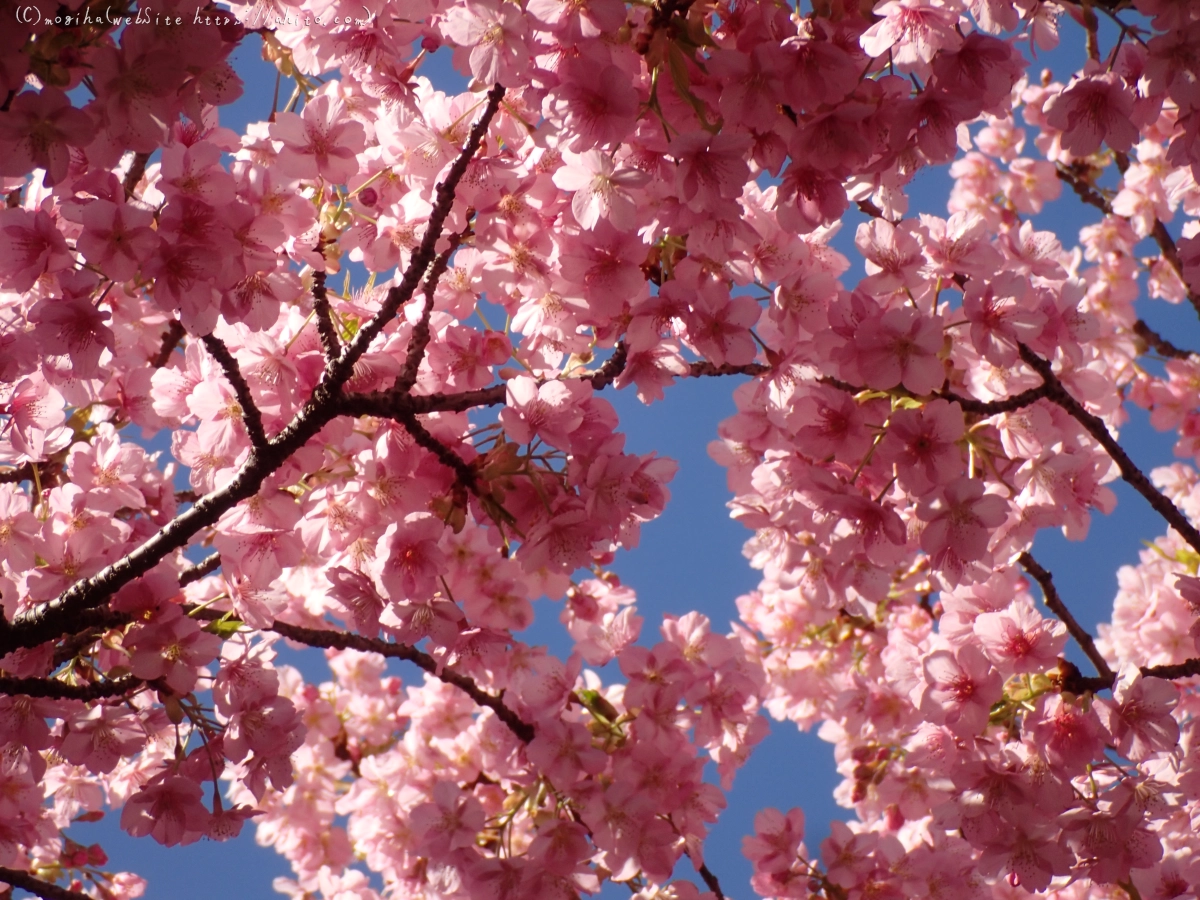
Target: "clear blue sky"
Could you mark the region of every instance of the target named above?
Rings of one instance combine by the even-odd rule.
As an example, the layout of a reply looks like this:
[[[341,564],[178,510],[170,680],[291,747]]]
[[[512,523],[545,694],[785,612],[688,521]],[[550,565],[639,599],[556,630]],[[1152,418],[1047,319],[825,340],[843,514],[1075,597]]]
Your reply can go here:
[[[639,612],[646,618],[642,643],[654,643],[662,614],[702,610],[719,630],[736,617],[735,597],[755,587],[757,578],[740,553],[748,532],[728,518],[725,472],[707,457],[706,447],[721,420],[732,413],[733,378],[679,382],[663,402],[644,408],[630,392],[605,392],[620,414],[630,453],[655,450],[680,462],[664,516],[643,528],[640,548],[620,554],[613,568],[639,595]],[[802,807],[807,815],[807,844],[814,853],[832,818],[849,817],[830,797],[837,780],[830,747],[811,734],[800,734],[791,724],[772,722],[772,731],[737,777],[728,808],[707,841],[709,867],[720,877],[727,897],[750,898],[749,867],[740,852],[741,837],[751,832],[754,813],[763,806]],[[102,840],[114,869],[130,869],[150,879],[147,897],[195,900],[224,896],[255,900],[278,897],[270,886],[274,876],[290,874],[285,860],[254,844],[252,825],[235,843],[207,843],[167,850],[149,840],[131,840],[116,828],[117,814],[100,823],[73,827],[72,836],[84,842]],[[1118,507],[1110,517],[1095,516],[1087,543],[1069,543],[1057,532],[1042,533],[1033,552],[1054,575],[1064,599],[1082,622],[1091,627],[1109,617],[1119,564],[1136,562],[1142,541],[1161,534],[1165,527],[1139,496],[1117,482]],[[258,41],[251,36],[232,60],[248,86],[242,101],[222,111],[222,124],[238,131],[269,113],[275,74],[258,57]],[[1121,438],[1143,470],[1172,461],[1172,437],[1152,432],[1142,411],[1134,409]],[[1200,347],[1200,327],[1191,308],[1143,300],[1138,311],[1155,327],[1183,346]],[[1074,244],[1079,227],[1097,219],[1099,213],[1078,203],[1069,193],[1035,220],[1040,228],[1056,230],[1066,246]],[[913,210],[943,214],[950,183],[943,169],[922,174],[912,187]],[[569,653],[569,644],[557,620],[558,606],[542,600],[536,606],[540,620],[521,637]],[[459,90],[463,80],[450,71],[443,52],[422,70],[444,89]],[[317,681],[328,677],[318,651],[288,659]],[[1064,80],[1077,62],[1065,50],[1043,59]],[[853,234],[856,221],[850,217],[834,244],[854,262]],[[394,671],[408,681],[420,681],[417,670],[398,664]],[[1077,39],[1076,28],[1064,19],[1065,40]],[[685,857],[676,875],[695,878]],[[628,897],[626,889],[609,888],[602,897]],[[843,278],[849,283],[856,277],[854,269]]]

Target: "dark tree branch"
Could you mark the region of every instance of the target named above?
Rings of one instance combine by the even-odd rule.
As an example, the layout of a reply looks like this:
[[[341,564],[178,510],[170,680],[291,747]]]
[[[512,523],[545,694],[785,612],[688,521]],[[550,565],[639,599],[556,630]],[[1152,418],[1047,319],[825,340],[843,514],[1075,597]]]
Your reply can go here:
[[[1047,396],[1047,387],[1043,385],[1000,400],[992,401],[982,401],[972,398],[965,397],[948,390],[940,391],[937,395],[949,401],[958,403],[965,412],[988,416],[1015,411],[1030,405]]]
[[[332,321],[332,315],[326,287],[326,272],[316,270],[313,274],[313,282],[312,293],[318,332],[327,363],[336,359],[341,351],[341,345]],[[318,244],[318,250],[322,250],[323,244]]]
[[[628,349],[623,339],[617,343],[611,356],[594,372],[581,375],[579,379],[587,381],[591,384],[594,390],[602,390],[612,384],[615,380],[624,370],[628,356]]]
[[[1059,659],[1059,666],[1062,688],[1074,694],[1095,693],[1112,688],[1116,681],[1116,675],[1088,677],[1083,676],[1077,667],[1067,659]],[[1143,677],[1155,677],[1170,680],[1189,677],[1200,676],[1200,658],[1191,658],[1182,663],[1153,666],[1140,666],[1139,671]]]
[[[37,878],[27,872],[0,866],[0,880],[34,894],[46,900],[93,900],[86,894],[71,890]]]
[[[1178,347],[1161,336],[1140,319],[1135,322],[1132,330],[1148,347],[1152,348],[1163,357],[1181,359],[1194,359],[1200,355],[1196,353]]]
[[[1110,202],[1084,179],[1085,165],[1077,163],[1070,168],[1060,163],[1056,167],[1056,173],[1059,179],[1072,188],[1082,201],[1109,215],[1113,214]]]
[[[1139,667],[1144,676],[1172,679],[1191,677],[1200,675],[1200,658],[1192,658],[1178,664],[1169,664],[1147,667]]]
[[[986,416],[990,416],[1014,411],[1030,405],[1048,396],[1048,388],[1043,385],[1000,400],[992,401],[985,401],[963,396],[945,388],[936,392],[931,396],[959,404],[965,412]],[[820,383],[835,387],[848,393],[857,394],[869,389],[848,383],[836,378],[826,376],[818,379]]]
[[[434,307],[436,290],[442,276],[448,268],[450,258],[460,245],[465,233],[451,235],[449,246],[438,255],[425,278],[424,287],[424,303],[419,320],[413,327],[408,346],[405,361],[394,383],[393,390],[398,393],[409,393],[416,382],[419,368],[431,339],[430,318]]]
[[[1058,163],[1056,170],[1059,179],[1068,184],[1083,201],[1109,215],[1114,215],[1110,201],[1084,179],[1085,164],[1078,164],[1068,167]],[[1150,235],[1158,246],[1163,257],[1173,270],[1184,286],[1190,303],[1200,315],[1200,294],[1190,288],[1183,276],[1183,267],[1176,244],[1163,222],[1156,219]]]
[[[717,900],[725,900],[725,898],[717,878],[706,865],[708,864],[701,864],[697,869],[709,890],[715,894]]]
[[[762,375],[770,371],[770,366],[757,363],[752,363],[744,365],[739,365],[724,364],[719,366],[704,360],[689,364],[689,377],[710,377],[740,374],[754,376]]]
[[[123,189],[127,199],[133,198],[135,189],[145,174],[145,170],[151,154],[139,152],[135,154],[123,182]]]
[[[0,472],[0,483],[18,483],[24,481],[32,481],[34,477],[33,472],[33,463],[27,462],[20,466],[12,469],[7,469]]]
[[[142,680],[131,676],[83,685],[73,685],[51,678],[20,678],[0,676],[0,695],[20,695],[32,697],[89,701],[122,695],[142,685]]]
[[[76,582],[57,598],[17,617],[10,626],[0,630],[0,656],[20,647],[31,647],[78,630],[79,613],[102,605],[114,592],[150,570],[170,553],[186,545],[197,532],[216,523],[222,514],[258,492],[266,478],[338,415],[348,414],[340,391],[352,373],[354,365],[403,303],[410,299],[433,256],[434,247],[453,202],[455,190],[482,139],[504,93],[498,84],[488,95],[488,104],[444,182],[438,186],[436,201],[422,245],[413,256],[400,285],[391,289],[382,308],[333,362],[328,364],[322,381],[290,423],[261,448],[256,447],[226,486],[205,496],[158,531],[142,545],[89,578]],[[499,402],[503,402],[502,387]]]
[[[345,347],[339,357],[328,365],[314,400],[320,402],[339,391],[352,374],[354,366],[374,340],[393,319],[401,306],[409,301],[434,258],[436,245],[442,234],[442,228],[452,208],[456,190],[484,136],[504,94],[504,87],[498,84],[488,93],[484,112],[471,129],[467,142],[447,174],[445,181],[437,184],[435,200],[421,244],[413,254],[401,282],[389,290],[379,312],[362,328],[351,343]]]
[[[168,324],[166,330],[163,334],[160,349],[150,360],[150,365],[154,368],[160,368],[166,365],[186,332],[182,324],[177,320],[171,320]]]
[[[261,413],[253,399],[250,388],[241,372],[239,364],[222,340],[210,333],[202,338],[205,347],[221,366],[234,391],[242,411],[242,419],[253,447],[261,451],[269,444],[263,426]]]
[[[397,419],[413,438],[417,444],[431,453],[444,465],[454,471],[460,483],[474,494],[479,495],[479,487],[475,471],[470,465],[428,431],[411,413],[398,415]]]
[[[1047,389],[1047,399],[1064,409],[1103,447],[1117,464],[1123,479],[1142,495],[1150,504],[1184,539],[1195,551],[1200,552],[1200,533],[1172,501],[1154,487],[1147,476],[1137,467],[1109,431],[1103,420],[1088,411],[1066,391],[1054,373],[1051,364],[1020,343],[1019,350],[1023,361],[1040,374]]]
[[[315,647],[357,650],[363,652],[377,653],[386,657],[410,661],[433,676],[460,689],[479,705],[491,709],[502,722],[524,743],[532,741],[535,735],[534,727],[523,720],[498,697],[483,690],[470,678],[440,663],[432,656],[405,644],[392,643],[355,634],[300,627],[276,621],[269,629],[290,640]]]
[[[179,580],[180,587],[184,587],[210,574],[221,566],[220,553],[213,553],[201,561],[185,569],[180,573]]]
[[[1081,626],[1062,600],[1054,584],[1051,573],[1039,564],[1028,552],[1023,552],[1018,559],[1023,568],[1036,580],[1041,587],[1045,604],[1067,627],[1068,631],[1080,646],[1096,668],[1101,677],[1111,683],[1115,676],[1096,646],[1094,640],[1088,631]]]
[[[1156,219],[1151,234],[1165,259],[1174,271],[1187,293],[1188,300],[1200,315],[1200,294],[1193,290],[1184,278],[1183,271],[1183,265],[1174,240],[1161,220]]]

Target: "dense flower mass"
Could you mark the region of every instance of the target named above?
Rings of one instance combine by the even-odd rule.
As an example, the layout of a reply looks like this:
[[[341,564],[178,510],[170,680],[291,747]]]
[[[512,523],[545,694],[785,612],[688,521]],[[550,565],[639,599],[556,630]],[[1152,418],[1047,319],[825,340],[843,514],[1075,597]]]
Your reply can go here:
[[[133,4],[72,0],[51,16],[0,3],[0,676],[0,882],[49,898],[137,898],[147,885],[72,838],[72,825],[118,809],[123,830],[170,846],[236,837],[247,822],[293,866],[276,888],[296,900],[576,898],[620,882],[639,900],[721,900],[744,892],[706,864],[704,840],[771,717],[821,729],[844,777],[835,796],[855,817],[809,848],[802,811],[763,808],[743,844],[757,894],[774,898],[1195,898],[1200,868],[1200,474],[1186,462],[1144,474],[1116,440],[1127,402],[1144,407],[1184,460],[1200,460],[1200,355],[1157,335],[1138,315],[1149,302],[1200,304],[1200,7],[1187,0],[653,0],[372,0],[293,0],[197,9],[169,0],[144,23]],[[648,624],[609,565],[669,503],[674,461],[628,450],[609,394],[629,389],[647,404],[689,377],[728,377],[737,407],[713,442],[761,585],[736,601],[741,623],[723,635],[699,612]],[[1042,528],[1084,540],[1093,511],[1111,512],[1118,477],[1142,494],[1168,528],[1121,577],[1112,621],[1093,641],[1029,549]],[[293,96],[241,136],[220,125],[219,110],[243,92],[229,56],[240,44],[259,46]],[[542,596],[561,602],[567,658],[520,640]],[[909,182],[926,167],[946,165],[953,183],[943,215],[910,210]],[[1094,216],[1078,236],[1048,231],[1043,211],[1067,193]],[[312,684],[276,655],[284,643],[323,649],[331,678]],[[1062,39],[1083,44],[1087,62],[1057,80],[1036,61]],[[443,93],[418,68],[441,52],[470,80],[461,94]],[[852,221],[862,272],[829,244]],[[1097,674],[1085,674],[1063,656],[1073,639]],[[407,660],[423,672],[402,682],[387,660]]]

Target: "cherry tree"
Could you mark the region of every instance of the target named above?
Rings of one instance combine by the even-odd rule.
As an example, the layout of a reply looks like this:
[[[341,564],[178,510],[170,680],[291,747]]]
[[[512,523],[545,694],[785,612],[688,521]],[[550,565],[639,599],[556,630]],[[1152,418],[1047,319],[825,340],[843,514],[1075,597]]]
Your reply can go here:
[[[1200,352],[1177,346],[1138,316],[1151,303],[1200,305],[1200,9],[1192,0],[653,0],[259,0],[222,7],[70,0],[54,9],[0,2],[0,535],[0,882],[48,899],[141,897],[147,882],[72,837],[72,826],[114,811],[126,833],[170,846],[235,837],[248,825],[292,865],[276,888],[296,900],[579,898],[619,882],[638,900],[719,900],[748,893],[705,862],[705,838],[771,718],[822,729],[844,778],[835,795],[854,815],[810,848],[802,811],[763,807],[743,845],[760,897],[1195,898],[1200,874],[1200,473],[1186,462],[1146,472],[1118,440],[1130,403],[1145,408],[1185,461],[1200,456]],[[668,504],[673,461],[629,452],[610,395],[624,390],[653,405],[681,379],[726,381],[738,408],[712,441],[760,587],[737,599],[731,632],[697,612],[648,623],[610,566]],[[1084,541],[1093,511],[1112,512],[1121,478],[1162,518],[1162,532],[1121,576],[1110,624],[1089,635],[1030,549],[1046,528]],[[245,41],[278,70],[275,111],[239,136],[218,115],[244,89],[228,58]],[[559,602],[566,658],[521,641],[540,597]],[[949,166],[945,216],[910,212],[909,182],[929,166]],[[1079,235],[1040,230],[1043,209],[1066,192],[1092,215]],[[1082,42],[1087,62],[1063,82],[1038,67],[1060,40]],[[470,80],[462,93],[443,93],[420,70],[440,52]],[[849,211],[863,216],[854,238],[864,277],[830,243]],[[282,650],[324,652],[329,680],[307,683]],[[1095,672],[1066,659],[1072,641]]]

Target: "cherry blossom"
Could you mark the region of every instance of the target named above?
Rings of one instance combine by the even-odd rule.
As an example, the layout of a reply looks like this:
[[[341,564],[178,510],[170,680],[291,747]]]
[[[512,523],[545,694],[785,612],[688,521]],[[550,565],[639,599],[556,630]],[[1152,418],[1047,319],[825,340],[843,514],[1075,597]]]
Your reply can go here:
[[[1200,372],[1184,321],[1200,306],[1200,121],[1194,4],[915,0],[821,3],[440,0],[230,4],[241,25],[167,2],[174,23],[86,21],[87,7],[0,28],[0,744],[0,882],[43,897],[136,897],[148,886],[80,836],[80,824],[111,812],[128,834],[172,846],[235,837],[248,824],[292,869],[275,887],[298,900],[575,897],[626,889],[639,900],[724,900],[751,890],[764,897],[1187,896],[1198,870],[1200,611]],[[673,403],[680,381],[697,379],[732,402],[711,443],[757,584],[722,615],[676,608],[617,574],[671,506],[676,464],[624,432],[626,401]],[[738,770],[790,726],[816,730],[831,747],[845,819],[829,826],[760,798],[740,875],[713,826],[747,791]],[[1096,514],[1114,514],[1117,478],[1164,523],[1119,578],[1110,620],[1093,629],[1067,573],[1042,567],[1044,529],[1084,541]],[[1146,471],[1130,444],[1130,403],[1173,439],[1179,461]],[[234,133],[248,40],[280,93]],[[1063,204],[1078,204],[1084,227],[1061,228]],[[431,80],[447,57],[464,78]],[[1046,53],[1061,40],[1084,62]]]

